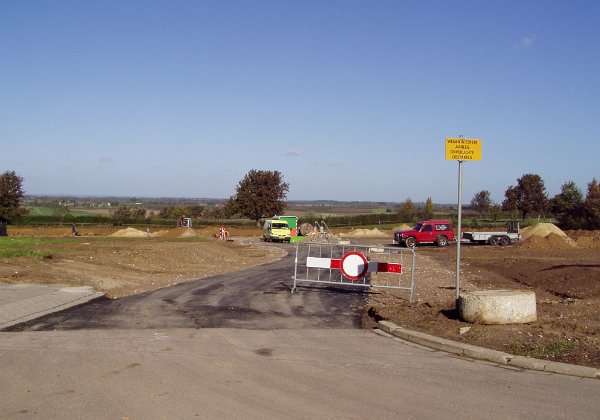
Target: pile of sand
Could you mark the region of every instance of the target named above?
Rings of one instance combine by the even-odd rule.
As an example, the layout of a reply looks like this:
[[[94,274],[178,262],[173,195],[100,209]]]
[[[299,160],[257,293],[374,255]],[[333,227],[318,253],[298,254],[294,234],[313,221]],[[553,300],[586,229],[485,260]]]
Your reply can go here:
[[[148,237],[152,235],[147,232],[139,230],[134,228],[128,227],[129,228],[122,229],[117,231],[110,235],[108,236],[114,237],[131,238],[135,238]]]
[[[554,233],[565,238],[568,237],[567,234],[555,225],[551,223],[538,223],[538,224],[530,226],[521,230],[521,240],[526,240],[532,236],[536,236],[544,238],[550,234],[550,233]]]
[[[408,230],[412,229],[413,226],[410,226],[406,224],[402,224],[401,226],[393,228],[392,231]]]
[[[386,237],[389,235],[385,233],[376,228],[373,229],[354,229],[348,233],[347,233],[343,236],[358,237]]]
[[[568,249],[577,247],[577,244],[563,231],[555,225],[550,223],[538,223],[538,224],[524,228],[521,232],[521,243],[522,247],[530,249],[543,249],[547,250],[556,249]]]
[[[190,228],[188,228],[178,236],[181,238],[193,237],[197,236],[196,232],[192,229]]]
[[[178,227],[178,228],[157,232],[156,235],[162,238],[182,238],[193,237],[198,236],[194,229],[185,227]]]
[[[163,230],[156,232],[152,232],[139,230],[134,228],[128,227],[129,228],[121,229],[109,236],[115,237],[130,238],[146,238],[150,237],[173,238],[185,238],[198,236],[194,229],[181,227],[174,229],[167,230]]]

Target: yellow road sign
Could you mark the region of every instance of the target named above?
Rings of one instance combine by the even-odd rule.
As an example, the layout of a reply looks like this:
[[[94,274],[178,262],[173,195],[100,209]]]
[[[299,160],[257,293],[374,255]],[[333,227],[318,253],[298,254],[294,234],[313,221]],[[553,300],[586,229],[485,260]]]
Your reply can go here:
[[[446,147],[445,160],[457,160],[461,161],[468,160],[481,160],[482,153],[481,148],[482,141],[479,139],[453,138],[446,138]]]

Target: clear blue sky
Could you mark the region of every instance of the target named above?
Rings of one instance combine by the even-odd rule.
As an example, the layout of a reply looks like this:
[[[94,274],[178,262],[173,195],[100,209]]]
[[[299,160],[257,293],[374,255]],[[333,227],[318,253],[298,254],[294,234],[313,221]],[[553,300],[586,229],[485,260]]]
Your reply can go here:
[[[505,189],[525,173],[540,174],[551,197],[565,181],[574,180],[584,192],[592,178],[600,178],[600,1],[327,1],[248,1],[4,1],[0,2],[0,171],[13,170],[23,177],[26,194],[56,194],[200,197],[227,198],[250,169],[280,170],[290,185],[289,200],[335,199],[339,200],[412,201],[456,202],[458,163],[444,160],[445,137],[463,136],[483,140],[483,160],[464,164],[463,199],[468,203],[475,192],[486,189],[501,203]]]

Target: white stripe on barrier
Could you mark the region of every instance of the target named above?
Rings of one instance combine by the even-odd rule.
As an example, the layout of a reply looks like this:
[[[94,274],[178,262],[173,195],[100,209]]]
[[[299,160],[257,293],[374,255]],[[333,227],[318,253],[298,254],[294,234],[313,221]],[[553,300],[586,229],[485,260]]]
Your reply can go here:
[[[322,268],[327,269],[331,268],[331,260],[330,258],[308,257],[307,258],[306,265],[307,267],[316,268]]]

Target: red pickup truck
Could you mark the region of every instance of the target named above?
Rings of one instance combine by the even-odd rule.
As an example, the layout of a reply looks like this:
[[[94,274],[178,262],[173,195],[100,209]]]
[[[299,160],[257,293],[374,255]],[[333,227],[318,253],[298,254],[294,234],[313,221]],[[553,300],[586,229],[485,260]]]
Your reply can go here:
[[[454,241],[454,234],[451,222],[447,220],[430,220],[418,222],[412,229],[394,232],[394,242],[400,245],[404,245],[411,248],[419,244],[426,243],[434,243],[441,247],[447,246],[449,241]]]

